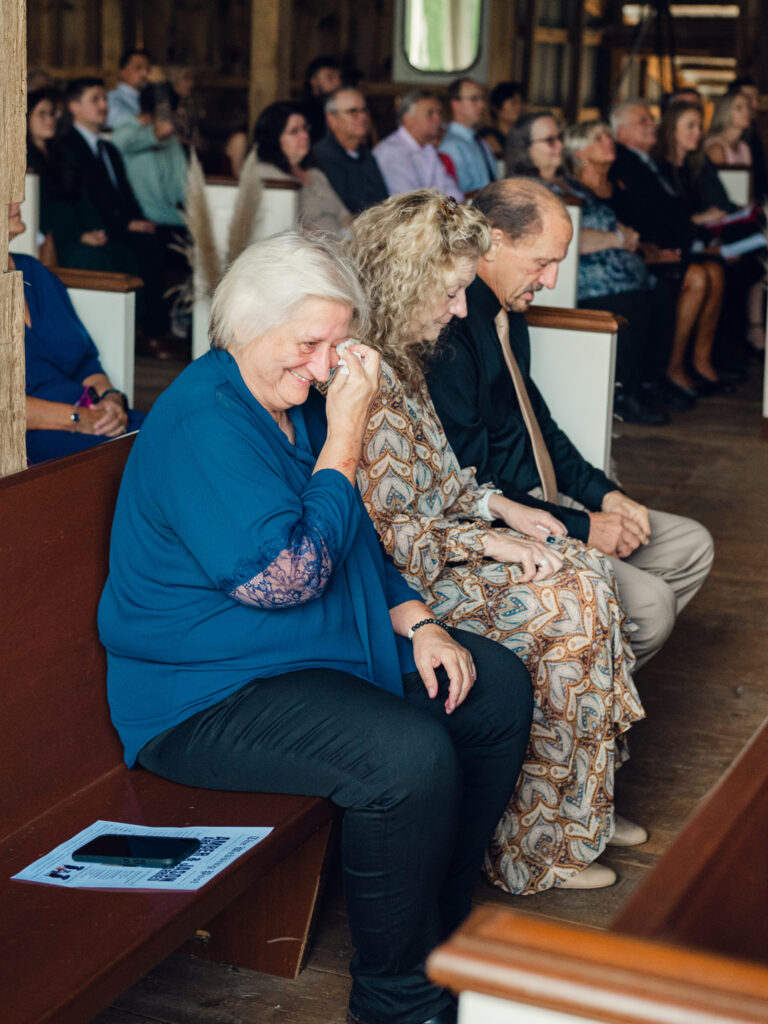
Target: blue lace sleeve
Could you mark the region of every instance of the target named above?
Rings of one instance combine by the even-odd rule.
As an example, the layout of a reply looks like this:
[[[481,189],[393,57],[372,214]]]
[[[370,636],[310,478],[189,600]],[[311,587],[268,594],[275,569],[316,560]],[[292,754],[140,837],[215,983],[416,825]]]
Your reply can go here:
[[[271,558],[267,551],[257,560],[242,561],[237,565],[235,578],[221,580],[221,585],[232,598],[244,604],[261,608],[293,607],[315,599],[322,594],[331,578],[336,560],[332,549],[339,547],[332,538],[322,536],[318,528],[302,519],[291,531],[288,539]],[[259,565],[264,566],[248,578],[242,579]]]

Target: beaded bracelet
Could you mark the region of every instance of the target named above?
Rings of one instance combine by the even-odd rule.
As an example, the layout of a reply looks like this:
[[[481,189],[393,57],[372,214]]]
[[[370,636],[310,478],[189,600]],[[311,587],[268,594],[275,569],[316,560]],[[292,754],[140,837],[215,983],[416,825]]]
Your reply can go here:
[[[416,630],[428,624],[435,624],[448,632],[449,628],[446,624],[439,620],[434,618],[427,618],[418,622],[408,629],[407,635],[408,639],[413,639],[413,636]]]

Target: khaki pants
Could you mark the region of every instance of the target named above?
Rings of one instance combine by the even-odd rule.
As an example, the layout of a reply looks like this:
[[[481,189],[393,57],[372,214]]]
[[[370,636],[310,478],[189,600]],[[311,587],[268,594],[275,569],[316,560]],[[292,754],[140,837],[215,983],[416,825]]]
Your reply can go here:
[[[610,557],[617,579],[620,600],[628,616],[637,628],[631,635],[631,643],[640,667],[659,651],[671,633],[677,615],[698,591],[710,571],[714,554],[712,537],[704,526],[692,519],[652,509],[649,513],[652,535],[648,544],[640,547],[625,559]],[[559,495],[558,503],[568,507],[584,510],[584,506],[565,495]],[[542,498],[541,488],[530,491],[532,497]]]

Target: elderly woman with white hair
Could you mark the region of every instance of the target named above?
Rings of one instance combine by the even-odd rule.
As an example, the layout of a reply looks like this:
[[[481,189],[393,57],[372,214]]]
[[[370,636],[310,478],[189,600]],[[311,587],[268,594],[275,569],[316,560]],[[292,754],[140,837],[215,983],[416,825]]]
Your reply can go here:
[[[216,789],[294,793],[327,797],[343,808],[342,855],[350,930],[356,949],[348,1022],[377,1024],[447,1024],[456,1020],[452,996],[428,982],[423,967],[427,953],[465,917],[483,852],[518,775],[530,728],[531,692],[523,664],[501,645],[442,625],[384,556],[355,486],[362,441],[379,378],[379,355],[356,341],[343,355],[345,372],[331,374],[353,329],[365,329],[366,302],[353,273],[329,242],[289,233],[252,246],[230,267],[215,295],[211,315],[213,348],[185,370],[155,404],[126,466],[114,520],[110,570],[98,617],[107,656],[111,715],[125,747],[125,760],[178,782]],[[312,386],[333,377],[325,398]]]

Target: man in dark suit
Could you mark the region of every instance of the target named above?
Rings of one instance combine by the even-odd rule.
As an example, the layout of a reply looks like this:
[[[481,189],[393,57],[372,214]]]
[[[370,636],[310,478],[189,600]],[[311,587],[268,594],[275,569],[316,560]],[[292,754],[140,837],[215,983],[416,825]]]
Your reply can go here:
[[[524,313],[539,289],[556,285],[558,263],[565,257],[572,234],[571,220],[559,199],[540,183],[525,178],[500,180],[483,188],[472,202],[491,222],[492,247],[479,262],[476,279],[467,290],[467,318],[453,321],[445,344],[440,345],[427,375],[429,390],[448,438],[463,466],[475,465],[479,483],[491,481],[509,499],[546,509],[564,524],[568,533],[610,556],[623,605],[637,628],[630,640],[641,664],[659,649],[670,634],[677,614],[699,589],[711,567],[713,553],[710,533],[693,520],[649,509],[629,497],[599,469],[589,464],[557,425],[530,375],[530,344]],[[510,345],[554,474],[554,500],[542,502],[541,452],[536,453],[520,399],[504,359],[495,321],[506,310]]]
[[[657,137],[655,122],[647,105],[641,101],[626,101],[615,106],[611,113],[611,126],[617,142],[616,159],[609,174],[615,191],[611,203],[620,222],[628,225],[640,233],[641,241],[651,243],[663,249],[688,251],[695,238],[695,228],[680,198],[662,176],[650,154]]]
[[[370,117],[364,96],[358,89],[342,86],[327,98],[325,107],[328,130],[324,138],[313,147],[312,153],[317,165],[327,176],[333,188],[353,215],[387,198],[389,193],[377,161],[365,143],[370,129]]]
[[[106,121],[108,107],[103,79],[86,77],[72,81],[67,89],[65,99],[72,121],[72,128],[57,142],[56,155],[68,166],[77,185],[77,192],[70,211],[81,241],[93,248],[95,257],[90,266],[95,266],[99,250],[104,252],[104,268],[139,275],[144,282],[137,313],[146,335],[153,338],[150,354],[169,359],[173,354],[165,343],[157,339],[167,331],[168,319],[163,297],[165,272],[164,249],[155,234],[155,224],[145,217],[131,189],[119,151],[110,143],[100,137]]]

